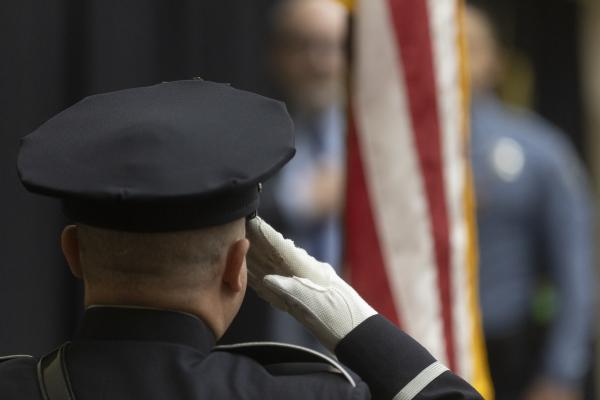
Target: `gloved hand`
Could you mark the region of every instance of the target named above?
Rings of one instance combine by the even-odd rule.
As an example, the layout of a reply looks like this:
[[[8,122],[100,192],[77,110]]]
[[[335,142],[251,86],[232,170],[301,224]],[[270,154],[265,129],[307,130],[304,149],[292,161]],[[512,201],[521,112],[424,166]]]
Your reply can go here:
[[[333,351],[338,342],[365,320],[377,312],[359,296],[354,289],[338,276],[329,264],[319,262],[302,249],[295,246],[292,241],[286,239],[265,222],[257,217],[247,223],[247,236],[251,244],[247,259],[249,284],[262,298],[274,306],[289,313],[312,332],[329,350]]]

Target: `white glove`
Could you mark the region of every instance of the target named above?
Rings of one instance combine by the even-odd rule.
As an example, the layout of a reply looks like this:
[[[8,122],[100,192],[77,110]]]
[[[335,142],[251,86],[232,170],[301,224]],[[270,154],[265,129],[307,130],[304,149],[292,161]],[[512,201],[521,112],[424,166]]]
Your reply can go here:
[[[286,239],[265,222],[257,217],[247,223],[247,236],[251,243],[248,255],[248,278],[250,286],[264,299],[272,305],[289,313],[313,333],[329,350],[334,351],[336,344],[362,322],[377,312],[359,296],[354,289],[338,276],[329,264],[317,261],[304,250],[295,246],[292,241]]]

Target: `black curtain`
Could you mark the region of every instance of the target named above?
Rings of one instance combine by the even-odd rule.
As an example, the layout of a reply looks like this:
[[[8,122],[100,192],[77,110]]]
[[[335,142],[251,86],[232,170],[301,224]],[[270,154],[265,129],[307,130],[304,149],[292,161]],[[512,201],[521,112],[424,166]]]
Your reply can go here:
[[[517,25],[515,34],[516,44],[531,57],[535,76],[535,103],[537,111],[543,116],[566,132],[583,158],[586,156],[584,124],[582,82],[581,83],[580,24],[582,8],[580,2],[569,0],[547,0],[543,2],[532,0],[516,1],[514,5],[517,18]]]
[[[2,59],[0,68],[0,354],[21,353],[40,354],[68,338],[76,325],[82,309],[81,287],[70,275],[59,250],[59,234],[65,222],[58,202],[26,193],[18,181],[15,165],[19,139],[56,113],[89,94],[198,76],[211,80],[232,83],[235,87],[261,92],[266,85],[264,61],[267,9],[276,0],[52,0],[14,0],[0,2],[0,15]],[[250,338],[259,337],[261,332],[244,332]],[[261,327],[260,320],[243,326]]]

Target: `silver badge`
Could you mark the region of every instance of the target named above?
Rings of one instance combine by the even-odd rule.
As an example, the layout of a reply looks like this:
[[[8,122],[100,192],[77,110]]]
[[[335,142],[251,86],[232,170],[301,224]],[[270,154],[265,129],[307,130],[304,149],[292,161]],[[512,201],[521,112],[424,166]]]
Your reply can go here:
[[[513,182],[518,179],[522,172],[525,164],[525,155],[522,147],[518,142],[513,139],[505,137],[500,139],[494,147],[492,155],[492,164],[497,175],[503,180],[507,182]]]

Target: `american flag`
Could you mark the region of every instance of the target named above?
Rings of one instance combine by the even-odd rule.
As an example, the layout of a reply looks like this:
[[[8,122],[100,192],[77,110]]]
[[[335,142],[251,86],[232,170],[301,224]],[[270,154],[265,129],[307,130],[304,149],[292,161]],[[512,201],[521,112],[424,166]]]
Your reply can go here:
[[[356,0],[353,8],[355,25],[349,133],[346,220],[346,258],[350,282],[376,309],[420,341],[437,358],[476,387],[488,399],[492,398],[480,321],[477,287],[477,265],[473,191],[468,160],[468,78],[465,63],[465,46],[461,23],[464,4],[459,0]]]

